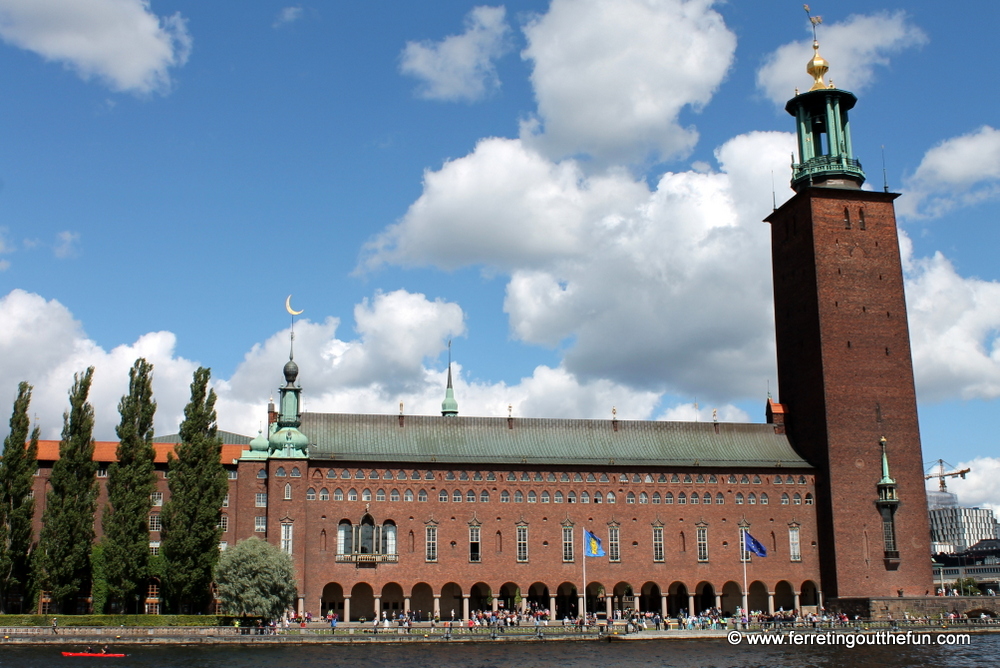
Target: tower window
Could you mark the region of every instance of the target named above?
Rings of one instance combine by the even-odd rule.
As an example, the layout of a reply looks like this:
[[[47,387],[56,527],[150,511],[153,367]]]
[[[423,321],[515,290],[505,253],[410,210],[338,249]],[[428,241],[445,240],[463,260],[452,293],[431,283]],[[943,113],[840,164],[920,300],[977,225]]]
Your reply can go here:
[[[851,221],[850,212],[848,207],[844,207],[844,217],[845,229],[851,229]]]

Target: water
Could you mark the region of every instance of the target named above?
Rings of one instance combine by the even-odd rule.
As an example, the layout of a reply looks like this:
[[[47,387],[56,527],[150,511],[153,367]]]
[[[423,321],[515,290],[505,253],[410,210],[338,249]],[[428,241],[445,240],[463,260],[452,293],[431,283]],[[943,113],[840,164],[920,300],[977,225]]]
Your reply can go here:
[[[121,646],[129,655],[124,658],[76,658],[59,655],[67,646],[0,646],[0,667],[41,668],[84,666],[90,668],[323,668],[503,668],[575,668],[698,667],[837,668],[841,666],[881,668],[909,667],[980,666],[1000,655],[1000,635],[973,635],[969,646],[876,647],[732,647],[724,638],[705,640],[598,642],[485,643],[373,644],[267,647],[179,646]]]

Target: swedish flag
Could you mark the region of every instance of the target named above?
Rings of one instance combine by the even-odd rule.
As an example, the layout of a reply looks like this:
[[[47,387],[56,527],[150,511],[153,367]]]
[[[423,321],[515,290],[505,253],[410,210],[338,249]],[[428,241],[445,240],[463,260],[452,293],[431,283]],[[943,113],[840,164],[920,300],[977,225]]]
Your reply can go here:
[[[601,540],[595,534],[588,530],[585,530],[585,556],[590,557],[601,557],[605,556]]]

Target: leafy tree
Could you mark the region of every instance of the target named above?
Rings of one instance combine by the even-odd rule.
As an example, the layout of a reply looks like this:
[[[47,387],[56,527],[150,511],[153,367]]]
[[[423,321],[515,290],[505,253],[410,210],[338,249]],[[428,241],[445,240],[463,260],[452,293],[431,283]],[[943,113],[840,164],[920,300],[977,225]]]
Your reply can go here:
[[[129,372],[129,392],[119,402],[120,423],[116,430],[119,440],[116,456],[117,461],[109,466],[107,486],[109,502],[103,516],[105,572],[108,599],[120,603],[122,612],[135,601],[148,576],[149,548],[148,516],[152,505],[151,495],[155,490],[154,463],[155,452],[152,443],[156,405],[152,398],[152,365],[142,358],[138,358]]]
[[[161,549],[165,563],[164,593],[167,605],[171,611],[180,611],[187,605],[193,611],[203,611],[209,601],[214,567],[219,557],[221,505],[228,489],[227,475],[221,461],[221,439],[217,434],[214,390],[209,390],[210,369],[200,368],[195,371],[191,389],[191,400],[185,408],[185,418],[180,427],[180,442],[176,448],[176,456],[168,455],[170,501],[165,504],[162,514]]]
[[[64,425],[59,450],[59,458],[53,465],[50,480],[51,489],[47,496],[39,544],[33,555],[33,569],[38,588],[49,591],[56,609],[61,612],[72,612],[72,607],[65,606],[76,596],[87,593],[86,587],[91,582],[90,556],[94,538],[94,518],[98,485],[95,474],[97,466],[93,459],[94,443],[92,436],[94,421],[93,407],[87,401],[95,368],[90,367],[82,374],[75,374],[74,383],[70,391],[70,410],[64,414]]]
[[[107,553],[102,540],[93,545],[91,552],[92,578],[92,586],[91,591],[93,614],[102,614],[108,601],[109,589],[107,578]]]
[[[33,387],[25,382],[20,382],[10,422],[10,432],[4,443],[3,459],[0,463],[0,613],[8,612],[8,598],[14,588],[20,587],[23,595],[28,585],[30,574],[30,559],[33,546],[32,523],[35,504],[31,495],[34,474],[37,468],[37,454],[39,431],[37,426],[31,431],[30,442],[28,438],[30,422],[28,411]]]
[[[215,570],[215,581],[225,614],[236,616],[252,616],[276,620],[297,601],[294,567],[290,556],[275,546],[256,537],[251,537],[222,552]]]

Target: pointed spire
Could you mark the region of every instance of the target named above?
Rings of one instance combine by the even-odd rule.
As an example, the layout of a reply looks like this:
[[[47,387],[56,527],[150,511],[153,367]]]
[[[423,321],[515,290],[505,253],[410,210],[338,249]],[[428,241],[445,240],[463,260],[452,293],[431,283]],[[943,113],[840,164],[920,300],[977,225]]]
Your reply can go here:
[[[880,485],[895,485],[896,481],[890,477],[889,466],[887,457],[886,446],[887,441],[883,436],[880,441],[882,452],[881,456],[882,466],[882,478],[879,482]]]
[[[454,396],[451,363],[451,340],[449,340],[448,347],[449,356],[446,392],[446,396],[442,404],[442,416],[449,417],[454,417],[458,415],[458,403]]]

